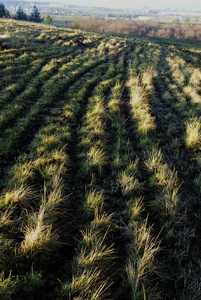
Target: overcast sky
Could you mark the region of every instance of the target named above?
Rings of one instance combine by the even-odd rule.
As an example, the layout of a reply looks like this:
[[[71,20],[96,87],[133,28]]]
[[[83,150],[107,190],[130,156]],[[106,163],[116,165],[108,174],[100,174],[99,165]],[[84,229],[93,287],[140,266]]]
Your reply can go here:
[[[120,0],[69,0],[25,0],[23,1],[36,2],[48,2],[61,3],[78,5],[89,6],[93,7],[94,6],[98,7],[125,8],[129,8],[148,7],[156,7],[161,8],[159,7],[182,6],[196,6],[196,5],[201,7],[201,0]],[[6,4],[7,0],[1,1]],[[19,0],[13,0],[16,1],[21,1]]]

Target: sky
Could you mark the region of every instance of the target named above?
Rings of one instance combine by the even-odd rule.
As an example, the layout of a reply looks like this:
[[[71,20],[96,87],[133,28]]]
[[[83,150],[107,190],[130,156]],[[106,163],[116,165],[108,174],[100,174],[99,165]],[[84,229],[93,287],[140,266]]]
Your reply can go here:
[[[99,7],[118,8],[130,8],[151,7],[158,8],[162,7],[189,6],[187,7],[196,6],[200,6],[201,8],[201,0],[149,0],[25,0],[23,1],[36,2],[34,1],[42,2],[46,2],[63,3],[68,4],[79,5],[95,7]],[[7,0],[1,1],[6,4]],[[13,0],[16,1],[18,0]]]

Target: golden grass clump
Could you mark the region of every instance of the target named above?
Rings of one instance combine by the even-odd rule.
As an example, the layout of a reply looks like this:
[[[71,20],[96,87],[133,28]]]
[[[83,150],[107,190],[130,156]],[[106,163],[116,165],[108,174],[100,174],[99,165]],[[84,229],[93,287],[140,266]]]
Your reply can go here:
[[[59,203],[64,200],[62,193],[63,187],[62,180],[59,175],[59,174],[54,175],[51,180],[44,188],[44,195],[42,199],[42,203],[45,207],[46,218],[51,218],[52,215],[54,215],[56,210]]]
[[[153,81],[154,77],[158,76],[157,75],[157,71],[155,70],[151,67],[150,67],[143,73],[142,78],[142,84],[146,86],[145,87],[148,89],[151,89],[153,85]]]
[[[98,171],[101,175],[103,166],[107,164],[107,157],[105,151],[101,148],[95,145],[96,146],[91,147],[88,152],[87,155],[87,159],[84,163],[84,168],[86,171],[86,173],[92,173]]]
[[[92,103],[92,110],[87,112],[86,116],[88,125],[91,124],[91,125],[95,122],[105,122],[108,118],[108,114],[106,112],[103,102],[99,96],[98,96],[91,99]]]
[[[7,278],[6,276],[5,278],[5,273],[3,270],[0,274],[0,298],[3,299],[11,299],[11,298],[13,295],[17,288],[17,282],[12,278],[11,271],[10,273]]]
[[[186,133],[185,142],[188,148],[198,148],[196,147],[200,146],[201,138],[201,126],[200,119],[195,118],[191,120],[186,122]]]
[[[105,235],[100,237],[98,237],[96,233],[95,235],[95,239],[91,239],[91,237],[93,237],[91,230],[88,232],[89,238],[88,240],[85,236],[84,242],[88,241],[88,243],[82,248],[78,258],[77,259],[77,266],[83,267],[87,269],[92,266],[94,267],[99,265],[100,264],[105,264],[107,260],[111,260],[111,255],[114,254],[113,244],[108,247],[105,243]],[[87,233],[85,232],[82,234],[84,235]]]
[[[7,192],[2,196],[1,195],[0,202],[0,206],[5,206],[14,204],[19,203],[20,205],[24,204],[26,206],[27,203],[29,199],[32,194],[32,193],[31,189],[27,187],[22,186],[18,188],[15,187],[14,189]]]
[[[42,202],[40,206],[39,211],[31,214],[27,212],[27,223],[22,230],[24,233],[24,239],[21,243],[21,250],[23,254],[31,255],[32,256],[43,250],[47,252],[51,252],[58,243],[58,237],[56,233],[52,231],[52,226],[56,223],[56,219],[58,207],[58,204],[63,200],[62,193],[62,181],[59,175],[55,175],[49,183],[44,188],[44,195],[42,198]]]
[[[128,282],[131,287],[132,295],[132,299],[135,300],[137,299],[137,295],[145,296],[145,290],[146,284],[149,285],[149,282],[146,277],[154,271],[154,267],[153,262],[155,255],[159,250],[159,244],[156,238],[152,237],[151,233],[152,227],[147,227],[147,219],[142,222],[140,215],[143,210],[143,203],[142,198],[137,198],[132,201],[128,201],[129,217],[130,217],[128,226],[126,227],[126,231],[128,236],[130,240],[128,251],[128,261],[126,265],[126,270],[128,278]]]
[[[24,239],[21,243],[21,250],[23,254],[28,255],[34,255],[43,250],[46,250],[47,252],[52,251],[57,241],[57,237],[56,235],[52,233],[52,225],[48,224],[46,224],[45,219],[45,213],[46,207],[43,203],[39,210],[40,211],[32,214],[33,215],[28,215],[28,223],[23,230],[24,232]]]
[[[178,83],[182,85],[185,83],[184,68],[185,70],[185,63],[184,59],[183,59],[177,55],[173,55],[175,56],[167,57],[166,59],[169,65],[171,70],[172,70],[172,74],[174,78],[177,82]]]
[[[91,140],[91,141],[94,140],[98,139],[102,140],[106,140],[106,139],[108,135],[105,131],[106,123],[108,119],[108,115],[104,106],[103,100],[99,96],[95,96],[91,98],[90,97],[90,101],[86,115],[86,127],[82,130],[83,132],[84,133],[88,135],[85,139],[87,138]],[[82,145],[86,144],[86,140],[85,142],[83,137],[82,140],[83,140]]]
[[[121,83],[118,81],[117,81],[114,87],[111,89],[112,93],[112,98],[119,99],[120,101],[122,94],[123,90],[122,83]]]
[[[95,210],[95,218],[86,229],[82,231],[82,238],[80,242],[80,249],[77,255],[74,260],[73,267],[74,265],[73,272],[72,281],[69,283],[62,283],[58,293],[64,297],[68,297],[68,299],[105,299],[109,295],[108,290],[112,283],[110,279],[105,275],[110,266],[111,262],[114,258],[114,251],[113,244],[107,245],[106,238],[110,229],[111,219],[112,215],[108,216],[107,214],[102,212],[102,208],[99,210],[97,207]]]
[[[194,103],[200,105],[201,105],[201,96],[197,93],[196,88],[193,87],[189,85],[184,87],[184,91],[191,99],[192,103]]]
[[[46,64],[42,69],[42,72],[46,72],[51,70],[55,68],[56,66],[57,60],[55,59],[51,59],[51,61]]]
[[[113,112],[114,113],[118,112],[120,107],[120,100],[118,99],[112,98],[114,99],[112,99],[108,102],[108,106],[109,110]]]
[[[25,185],[29,182],[31,182],[33,181],[34,173],[33,163],[30,159],[28,162],[28,159],[26,155],[22,156],[21,156],[16,164],[11,169],[9,173],[10,177],[12,178],[11,181],[11,185],[19,187]]]
[[[21,249],[24,254],[26,254],[30,252],[31,254],[41,250],[42,247],[43,249],[50,240],[51,234],[51,226],[46,226],[44,223],[45,206],[41,206],[39,212],[31,215],[28,215],[29,220],[29,224],[24,228],[25,237],[21,244]]]
[[[11,217],[13,213],[14,209],[9,207],[6,211],[2,212],[0,216],[0,228],[1,228],[8,225],[13,225],[15,222],[15,220],[11,219]]]
[[[155,148],[153,148],[151,152],[150,152],[146,161],[145,160],[145,164],[148,169],[148,170],[153,171],[159,168],[160,165],[162,161],[162,155],[161,150],[159,150]]]
[[[145,91],[139,84],[139,79],[134,77],[135,78],[130,78],[127,85],[130,87],[130,104],[132,112],[134,118],[137,119],[137,127],[140,134],[145,134],[146,136],[149,131],[153,131],[155,128],[155,119],[151,114],[151,110],[146,92]]]
[[[93,189],[91,190],[90,190],[86,197],[86,200],[84,204],[85,208],[90,211],[94,211],[97,207],[101,208],[104,202],[104,197],[102,192],[98,192],[97,190]]]
[[[154,148],[148,154],[147,160],[145,161],[145,165],[149,171],[153,173],[149,184],[152,188],[154,187],[157,189],[155,199],[151,203],[154,210],[159,210],[165,215],[175,216],[177,211],[179,202],[180,202],[179,195],[179,188],[180,186],[178,182],[177,172],[174,168],[173,171],[167,164],[163,162],[163,158],[161,150]]]
[[[142,186],[141,184],[136,177],[136,170],[132,170],[132,168],[129,168],[129,165],[128,168],[124,171],[121,172],[118,177],[119,182],[121,186],[122,193],[124,196],[129,195],[134,192],[138,192],[142,190]]]
[[[94,214],[94,218],[92,222],[91,221],[91,226],[93,226],[97,231],[97,235],[99,235],[99,231],[101,233],[106,227],[109,231],[110,228],[111,230],[117,226],[112,222],[112,214],[108,215],[106,212],[102,212],[99,208],[96,208]]]
[[[96,269],[95,270],[91,270],[83,269],[85,270],[81,271],[72,278],[72,281],[69,285],[68,283],[62,284],[60,291],[59,291],[61,296],[64,297],[68,296],[68,300],[75,299],[79,300],[84,299],[91,299],[98,300],[103,299],[106,294],[106,292],[109,287],[106,280],[102,282],[100,280],[101,275],[101,271]],[[73,294],[77,294],[80,296],[76,297],[73,297]]]
[[[195,86],[198,86],[196,85],[200,84],[201,80],[201,73],[199,68],[195,68],[191,70],[190,71],[191,76],[190,78],[190,82],[189,80],[190,84],[191,84]]]

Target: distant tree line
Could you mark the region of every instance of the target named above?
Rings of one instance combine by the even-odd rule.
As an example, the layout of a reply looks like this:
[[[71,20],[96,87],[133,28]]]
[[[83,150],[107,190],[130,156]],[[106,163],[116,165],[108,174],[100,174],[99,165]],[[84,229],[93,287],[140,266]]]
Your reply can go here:
[[[186,22],[182,25],[177,22],[173,24],[162,24],[149,20],[150,21],[127,20],[123,19],[113,20],[107,20],[101,19],[93,20],[91,19],[85,20],[81,18],[78,18],[69,25],[71,28],[110,33],[127,34],[142,36],[156,37],[169,38],[186,38],[190,39],[201,40],[201,25],[193,25]]]
[[[130,15],[132,14],[114,14],[110,13],[106,16],[109,18],[124,18],[135,19],[139,17],[139,16],[143,16],[139,14]]]
[[[21,7],[18,8],[17,12],[13,15],[11,15],[9,11],[7,9],[3,3],[0,3],[0,18],[12,18],[16,20],[27,21],[35,22],[39,23],[43,21],[45,19],[43,18],[42,18],[38,9],[35,5],[32,12],[30,15],[29,15],[25,13]]]

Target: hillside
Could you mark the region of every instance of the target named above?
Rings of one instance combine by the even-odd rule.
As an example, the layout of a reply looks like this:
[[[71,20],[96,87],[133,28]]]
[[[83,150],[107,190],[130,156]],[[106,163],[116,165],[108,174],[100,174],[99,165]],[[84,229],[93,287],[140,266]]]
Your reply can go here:
[[[90,33],[68,29],[60,29],[50,26],[0,19],[0,159],[1,169],[0,262],[1,268],[0,299],[167,299],[201,299],[201,230],[201,213],[200,209],[201,181],[200,169],[201,165],[201,43],[196,41],[148,38]]]

